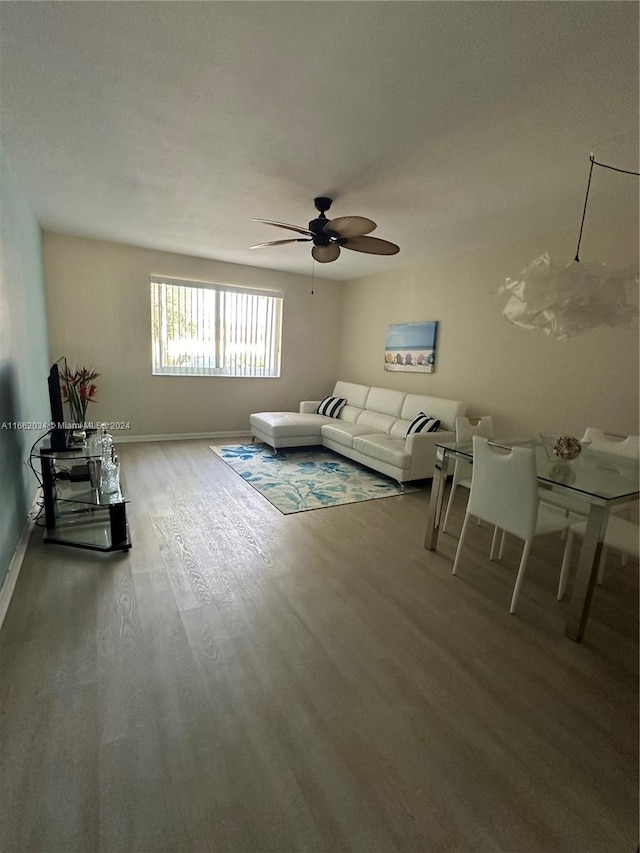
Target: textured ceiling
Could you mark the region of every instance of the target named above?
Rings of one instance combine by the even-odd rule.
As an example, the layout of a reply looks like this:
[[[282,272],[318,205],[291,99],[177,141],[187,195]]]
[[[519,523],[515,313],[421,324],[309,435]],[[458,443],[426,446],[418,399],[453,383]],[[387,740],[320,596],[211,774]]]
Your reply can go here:
[[[402,266],[422,256],[462,251],[579,225],[591,150],[602,161],[637,170],[638,152],[638,3],[628,2],[4,2],[0,4],[0,129],[4,146],[43,228],[244,264],[309,274],[313,266],[307,244],[249,251],[250,244],[288,237],[288,232],[250,221],[253,216],[304,225],[315,216],[313,196],[333,196],[332,215],[366,215],[379,223],[375,235],[400,244],[401,253],[389,258],[344,251],[336,263],[316,266],[316,274],[345,280]],[[638,188],[634,180],[599,169],[590,197],[590,216],[605,215],[612,205],[637,210]]]

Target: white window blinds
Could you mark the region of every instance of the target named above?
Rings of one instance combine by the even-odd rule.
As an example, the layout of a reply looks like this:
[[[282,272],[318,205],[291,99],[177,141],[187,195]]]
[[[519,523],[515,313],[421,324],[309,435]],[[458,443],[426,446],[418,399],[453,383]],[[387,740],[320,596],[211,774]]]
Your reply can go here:
[[[280,375],[280,355],[283,295],[276,292],[156,277],[151,277],[152,347],[152,373],[159,375],[218,375],[238,377],[276,377]]]

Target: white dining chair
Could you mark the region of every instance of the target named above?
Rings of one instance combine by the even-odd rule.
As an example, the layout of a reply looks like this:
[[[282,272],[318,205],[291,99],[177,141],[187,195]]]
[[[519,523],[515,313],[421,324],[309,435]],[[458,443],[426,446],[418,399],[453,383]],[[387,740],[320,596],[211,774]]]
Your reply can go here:
[[[622,459],[633,460],[640,460],[640,436],[631,434],[626,436],[608,433],[601,429],[587,426],[583,439],[590,441],[589,450],[597,452],[602,452]],[[598,570],[598,583],[602,584],[604,575],[607,551],[604,547]],[[628,506],[623,505],[612,508],[611,513],[616,516],[621,516],[626,519],[630,519]],[[621,565],[625,566],[628,552],[622,551]]]
[[[582,440],[590,442],[589,447],[590,451],[602,452],[630,459],[638,460],[640,457],[640,436],[636,435],[631,435],[623,436],[607,433],[603,430],[592,427],[587,427]]]
[[[602,555],[599,565],[597,582],[602,585],[607,552],[610,547],[624,554],[639,557],[640,553],[640,527],[636,524],[622,518],[611,515],[608,520],[603,539]],[[576,535],[584,537],[587,525],[586,521],[573,524],[569,527],[563,559],[558,590],[557,599],[561,600],[565,594],[570,566],[573,541]]]
[[[516,447],[506,449],[490,444],[488,438],[473,436],[473,471],[470,495],[454,562],[452,573],[457,574],[461,556],[471,517],[480,518],[495,526],[491,557],[493,560],[498,528],[525,541],[511,601],[510,613],[515,611],[533,540],[535,536],[564,530],[571,522],[563,512],[540,504],[537,483],[535,453],[532,447]]]
[[[492,438],[494,434],[493,420],[491,416],[483,416],[476,419],[470,419],[466,417],[456,417],[455,422],[456,442],[471,440],[475,434],[488,438]],[[471,489],[471,483],[473,464],[459,457],[455,463],[454,471],[442,530],[445,533],[456,490],[461,486],[467,489]]]

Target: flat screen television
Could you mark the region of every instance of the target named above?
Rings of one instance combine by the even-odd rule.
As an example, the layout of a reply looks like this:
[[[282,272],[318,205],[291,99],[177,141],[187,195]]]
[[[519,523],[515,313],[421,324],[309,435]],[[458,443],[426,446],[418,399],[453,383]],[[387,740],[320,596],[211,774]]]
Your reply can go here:
[[[48,385],[50,406],[51,420],[52,425],[50,433],[51,450],[68,450],[69,430],[65,428],[65,421],[60,383],[59,362],[64,361],[66,366],[66,358],[61,358],[52,365],[48,377]]]

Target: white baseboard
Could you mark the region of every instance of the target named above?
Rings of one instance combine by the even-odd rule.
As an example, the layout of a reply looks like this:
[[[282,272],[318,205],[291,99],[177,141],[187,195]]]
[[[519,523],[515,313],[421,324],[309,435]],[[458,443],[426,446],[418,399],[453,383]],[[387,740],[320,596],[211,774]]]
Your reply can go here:
[[[200,439],[247,437],[251,436],[251,431],[234,431],[230,432],[215,432],[195,433],[173,434],[143,435],[126,436],[119,433],[114,434],[114,443],[149,442]]]
[[[38,502],[42,497],[39,489],[34,499],[29,515],[17,544],[2,586],[0,589],[0,629],[3,624],[19,574],[26,551],[31,533],[35,522],[35,517],[39,508]]]

